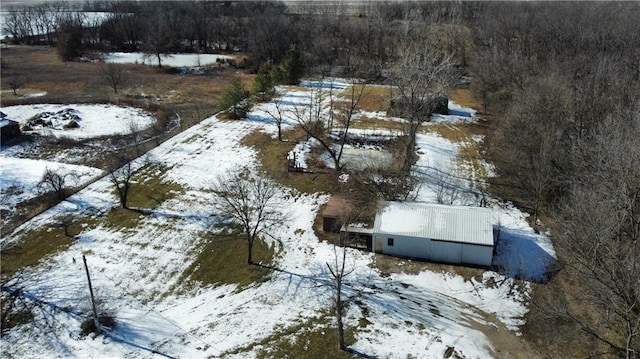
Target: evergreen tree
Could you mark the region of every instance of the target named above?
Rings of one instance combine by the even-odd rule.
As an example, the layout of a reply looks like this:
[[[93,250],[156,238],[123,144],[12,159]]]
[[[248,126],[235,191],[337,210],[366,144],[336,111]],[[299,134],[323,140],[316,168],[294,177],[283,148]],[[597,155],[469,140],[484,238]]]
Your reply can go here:
[[[271,94],[273,93],[274,81],[269,70],[265,66],[261,66],[254,80],[253,86],[252,90],[254,95],[258,96],[263,101],[270,97]]]
[[[244,117],[251,107],[249,99],[250,94],[248,90],[245,89],[240,80],[234,79],[228,87],[223,91],[220,102],[218,106],[219,110],[228,112],[230,118],[235,119],[240,119]]]
[[[304,65],[301,52],[294,44],[289,50],[285,56],[282,67],[284,72],[286,84],[293,85],[297,84],[304,73]]]

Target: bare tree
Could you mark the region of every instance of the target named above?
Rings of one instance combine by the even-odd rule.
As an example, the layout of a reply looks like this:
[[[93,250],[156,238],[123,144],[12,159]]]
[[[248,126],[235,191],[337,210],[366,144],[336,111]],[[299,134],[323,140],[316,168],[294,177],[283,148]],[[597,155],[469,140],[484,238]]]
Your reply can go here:
[[[404,131],[406,136],[406,156],[403,162],[403,168],[408,171],[415,160],[415,147],[416,135],[420,126],[430,118],[433,100],[454,83],[457,79],[450,56],[444,56],[436,49],[428,44],[412,43],[407,42],[400,47],[398,57],[389,70],[389,80],[397,95],[393,102],[400,115],[406,118]]]
[[[247,168],[240,171],[232,171],[220,177],[213,185],[213,190],[218,198],[217,207],[221,216],[225,216],[232,222],[240,226],[247,242],[248,251],[247,256],[247,264],[253,264],[252,252],[254,243],[260,236],[268,234],[269,230],[286,222],[288,218],[286,211],[282,211],[279,195],[283,190],[276,183],[258,175],[252,175]]]
[[[66,213],[57,217],[56,220],[57,224],[63,228],[66,237],[73,237],[70,230],[75,221],[75,217],[70,213]]]
[[[566,279],[565,283],[577,283],[580,290],[560,288],[555,294],[560,298],[548,299],[545,305],[555,316],[576,324],[582,331],[604,343],[617,354],[628,359],[634,358],[640,347],[640,292],[637,287],[640,276],[640,243],[626,238],[621,231],[623,222],[615,202],[609,199],[610,190],[605,184],[596,188],[576,188],[571,199],[563,208],[565,216],[563,231],[555,243],[563,259],[565,266],[559,276]],[[568,303],[587,303],[592,310],[578,309]]]
[[[424,174],[417,171],[406,171],[396,166],[388,168],[379,168],[372,166],[351,174],[358,182],[362,184],[368,195],[378,198],[392,201],[397,200],[403,201],[416,199],[418,195],[419,187],[424,181]]]
[[[141,152],[140,145],[141,145],[143,136],[142,133],[140,126],[138,122],[136,122],[134,118],[130,118],[127,123],[127,126],[131,135],[133,139],[136,152],[136,156],[140,156]]]
[[[47,167],[38,185],[41,189],[53,191],[57,196],[59,200],[64,200],[67,196],[67,189],[69,183],[69,179],[74,179],[78,177],[77,173],[73,172],[64,173],[60,170],[54,170],[48,167]]]
[[[181,34],[180,30],[177,26],[182,25],[179,18],[181,14],[177,9],[180,3],[174,2],[160,2],[152,4],[142,4],[147,7],[146,17],[143,25],[146,30],[144,33],[146,36],[142,46],[146,57],[153,58],[157,60],[158,67],[162,67],[162,57],[169,55],[176,45]]]
[[[266,7],[263,9],[255,9],[258,11],[252,16],[251,26],[247,28],[246,38],[253,57],[257,62],[276,63],[281,62],[291,43],[291,38],[293,33],[291,27],[291,18],[284,14],[285,8],[283,4],[273,2],[269,4],[265,3]]]
[[[334,259],[333,263],[326,262],[326,265],[333,279],[333,285],[335,292],[333,299],[333,305],[334,313],[337,323],[337,331],[340,350],[344,350],[347,348],[345,343],[343,317],[347,302],[343,300],[343,284],[344,278],[353,272],[353,269],[345,270],[346,266],[347,250],[345,243],[342,243],[341,249],[341,253],[338,253],[337,245],[334,248]]]
[[[129,209],[127,202],[131,187],[132,183],[132,179],[136,171],[135,170],[131,162],[124,158],[120,158],[119,165],[121,166],[109,173],[109,178],[111,182],[116,188],[120,204],[125,209]]]
[[[7,79],[7,83],[12,90],[14,96],[17,96],[17,90],[22,87],[25,83],[25,79],[21,76],[15,75],[17,76],[11,76]]]
[[[121,65],[113,63],[107,63],[101,66],[101,73],[104,79],[107,83],[114,91],[116,95],[118,92],[118,88],[127,84],[128,79],[128,75]]]
[[[560,75],[552,74],[538,79],[517,95],[509,110],[499,125],[498,137],[501,145],[501,150],[496,156],[499,161],[503,163],[501,167],[504,172],[512,174],[518,178],[521,186],[531,204],[535,219],[537,221],[541,208],[549,203],[546,197],[558,183],[561,173],[574,161],[567,154],[566,143],[571,137],[566,134],[574,121],[573,100],[569,89]]]
[[[293,114],[296,121],[309,137],[314,138],[327,152],[333,161],[335,170],[339,171],[342,167],[341,161],[344,147],[348,140],[349,132],[354,116],[357,113],[359,104],[365,93],[366,84],[357,84],[354,79],[347,91],[347,95],[341,99],[337,99],[332,92],[333,84],[329,84],[330,89],[329,98],[329,107],[325,123],[322,113],[322,108],[323,104],[322,99],[324,95],[322,91],[323,83],[320,85],[316,95],[312,97],[309,108],[308,115],[304,109],[294,108]]]
[[[334,117],[335,119],[332,124],[332,129],[336,129],[332,132],[333,137],[336,141],[336,154],[333,160],[337,160],[336,165],[338,169],[345,145],[347,143],[350,129],[355,115],[359,110],[359,104],[365,94],[366,86],[364,83],[357,83],[353,79],[347,91],[346,99],[340,101],[335,104]]]
[[[282,125],[284,121],[286,112],[286,111],[282,102],[281,96],[277,91],[274,97],[273,102],[275,106],[275,112],[271,111],[266,111],[274,120],[276,124],[278,131],[278,140],[283,142],[282,135]]]
[[[640,351],[640,234],[640,149],[637,144],[637,134],[640,129],[640,112],[637,104],[628,109],[617,111],[602,122],[594,135],[598,139],[589,146],[586,157],[580,159],[584,164],[583,174],[572,183],[569,196],[562,204],[555,218],[559,226],[554,244],[564,265],[558,280],[559,289],[553,293],[559,298],[547,298],[546,308],[558,317],[575,324],[584,332],[608,346],[615,355],[629,359],[635,358]]]

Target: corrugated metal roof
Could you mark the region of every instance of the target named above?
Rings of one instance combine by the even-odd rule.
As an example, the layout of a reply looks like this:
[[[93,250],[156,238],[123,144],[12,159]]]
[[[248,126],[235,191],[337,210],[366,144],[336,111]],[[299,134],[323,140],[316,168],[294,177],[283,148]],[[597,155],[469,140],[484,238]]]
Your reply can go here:
[[[493,246],[493,212],[489,208],[455,206],[416,202],[382,202],[375,219],[374,228],[374,233],[398,235],[427,238],[438,240]]]

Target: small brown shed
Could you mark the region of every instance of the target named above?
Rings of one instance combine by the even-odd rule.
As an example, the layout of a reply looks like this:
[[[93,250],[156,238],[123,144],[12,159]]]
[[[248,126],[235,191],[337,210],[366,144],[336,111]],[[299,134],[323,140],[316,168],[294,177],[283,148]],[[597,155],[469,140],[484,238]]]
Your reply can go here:
[[[352,200],[341,196],[335,196],[335,195],[330,198],[322,212],[323,226],[323,231],[328,232],[339,233],[342,226],[341,217],[350,210],[353,204]]]

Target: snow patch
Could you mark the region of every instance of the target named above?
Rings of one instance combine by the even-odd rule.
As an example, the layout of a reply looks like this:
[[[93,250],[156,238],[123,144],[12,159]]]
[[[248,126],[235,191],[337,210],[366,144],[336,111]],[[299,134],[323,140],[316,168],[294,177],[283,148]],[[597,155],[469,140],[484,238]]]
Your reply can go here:
[[[42,135],[60,138],[81,139],[86,139],[104,136],[130,134],[132,125],[139,130],[143,130],[153,125],[156,121],[152,115],[138,108],[98,104],[73,104],[69,105],[53,104],[35,104],[33,105],[19,105],[0,108],[10,119],[17,121],[22,125],[26,125],[28,121],[38,115],[46,113],[52,126],[47,127],[36,126],[32,131]],[[79,128],[64,129],[64,124],[69,122],[62,121],[62,116],[67,113],[72,113],[77,116]]]
[[[179,54],[161,55],[161,62],[163,66],[187,68],[205,66],[217,63],[217,62],[234,59],[233,57],[228,55],[206,54],[180,53]],[[103,61],[109,63],[128,63],[152,65],[157,65],[158,63],[156,56],[148,56],[143,53],[137,52],[132,52],[128,53],[122,52],[115,52],[113,53],[108,53],[104,55]]]

